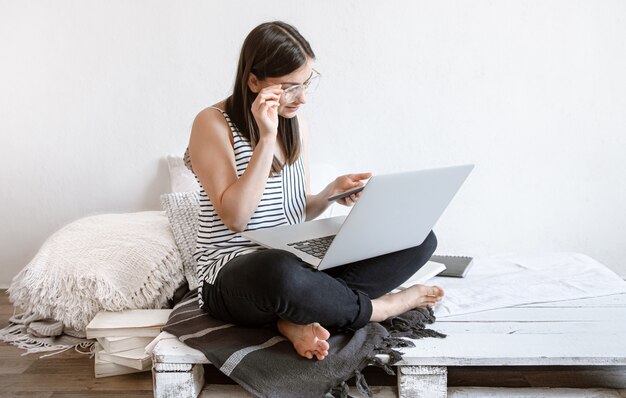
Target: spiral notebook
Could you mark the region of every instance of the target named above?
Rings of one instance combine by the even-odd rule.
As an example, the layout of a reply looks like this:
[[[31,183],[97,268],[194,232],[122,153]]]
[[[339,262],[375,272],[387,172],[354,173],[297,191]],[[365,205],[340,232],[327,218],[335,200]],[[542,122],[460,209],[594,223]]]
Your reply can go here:
[[[430,260],[431,261],[441,263],[445,265],[446,269],[436,276],[449,277],[456,277],[460,278],[465,277],[471,267],[473,263],[473,258],[468,256],[461,256],[439,255],[433,255]]]

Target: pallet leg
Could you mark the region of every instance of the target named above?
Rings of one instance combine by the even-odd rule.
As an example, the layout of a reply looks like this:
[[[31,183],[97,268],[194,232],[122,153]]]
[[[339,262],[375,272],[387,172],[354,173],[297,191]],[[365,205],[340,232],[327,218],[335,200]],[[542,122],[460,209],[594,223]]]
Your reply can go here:
[[[447,368],[434,366],[398,366],[398,397],[403,398],[447,398]]]
[[[180,398],[187,397],[196,398],[201,392],[204,385],[204,370],[202,364],[184,364],[162,363],[154,363],[152,368],[153,380],[153,389],[155,398]]]

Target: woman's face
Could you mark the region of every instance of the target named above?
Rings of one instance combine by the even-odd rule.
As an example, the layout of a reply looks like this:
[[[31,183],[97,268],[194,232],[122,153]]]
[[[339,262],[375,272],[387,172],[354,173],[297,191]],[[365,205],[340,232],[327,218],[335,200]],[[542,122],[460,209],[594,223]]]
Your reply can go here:
[[[268,78],[260,81],[262,88],[274,85],[280,84],[282,89],[286,90],[292,87],[292,93],[295,87],[296,95],[281,95],[280,103],[278,109],[278,114],[283,117],[287,118],[291,118],[295,117],[300,106],[306,103],[306,89],[298,90],[295,86],[301,85],[308,81],[314,72],[313,71],[313,63],[311,59],[308,59],[306,63],[293,72],[285,76]],[[292,97],[290,102],[288,101],[288,97]]]

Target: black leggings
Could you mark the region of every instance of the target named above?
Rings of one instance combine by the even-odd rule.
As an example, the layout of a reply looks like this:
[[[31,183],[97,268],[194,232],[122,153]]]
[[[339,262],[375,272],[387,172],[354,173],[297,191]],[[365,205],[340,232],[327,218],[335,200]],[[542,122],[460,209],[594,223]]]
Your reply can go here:
[[[204,283],[203,290],[204,308],[214,317],[226,322],[247,326],[258,326],[274,323],[281,318],[297,324],[317,322],[326,327],[356,330],[369,322],[372,314],[371,300],[386,294],[404,282],[429,260],[437,245],[436,235],[431,231],[421,245],[396,252],[320,271],[313,269],[292,253],[276,249],[262,250],[234,258],[220,271],[213,285]]]

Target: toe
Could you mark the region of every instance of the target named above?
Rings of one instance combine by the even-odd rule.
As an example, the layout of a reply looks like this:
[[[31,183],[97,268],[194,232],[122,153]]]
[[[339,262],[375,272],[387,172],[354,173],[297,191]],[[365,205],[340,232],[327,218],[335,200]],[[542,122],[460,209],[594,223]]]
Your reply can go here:
[[[430,286],[427,295],[429,297],[435,297],[440,299],[445,294],[442,288],[438,286]]]
[[[315,336],[321,340],[325,340],[329,338],[330,337],[330,333],[323,327],[318,323],[313,323],[313,329]]]

